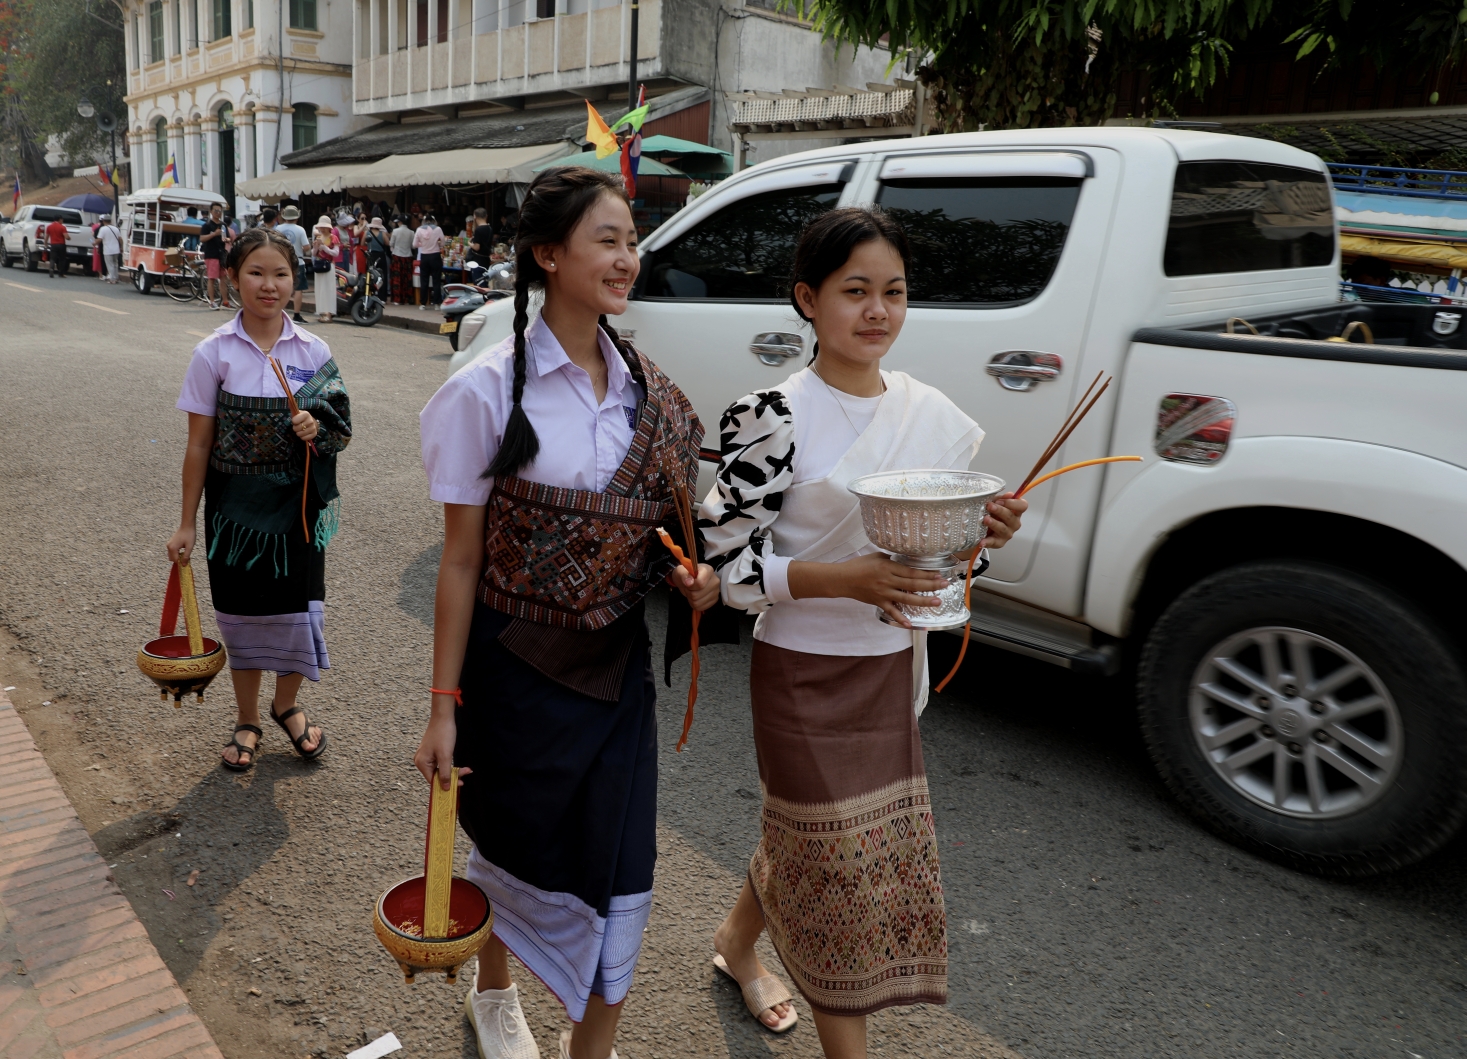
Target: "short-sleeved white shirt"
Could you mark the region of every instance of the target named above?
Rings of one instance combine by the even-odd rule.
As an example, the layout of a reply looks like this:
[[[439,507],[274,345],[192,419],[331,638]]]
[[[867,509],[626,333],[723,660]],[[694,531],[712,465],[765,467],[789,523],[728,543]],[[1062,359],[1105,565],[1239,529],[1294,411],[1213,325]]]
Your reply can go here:
[[[97,235],[101,242],[101,250],[104,255],[119,255],[121,251],[120,233],[117,228],[107,222],[99,228]]]
[[[215,417],[219,389],[241,397],[283,397],[280,384],[265,355],[243,329],[239,313],[196,346],[186,373],[177,409]],[[295,325],[288,316],[284,316],[282,333],[270,353],[281,366],[293,393],[313,377],[331,358],[329,347],[318,337]]]
[[[603,331],[598,338],[609,371],[605,398],[597,405],[590,376],[570,359],[543,319],[537,317],[526,331],[526,378],[521,405],[540,440],[538,456],[517,476],[543,485],[604,492],[624,460],[631,445],[641,393],[624,361]],[[422,455],[433,501],[477,506],[487,503],[494,479],[481,477],[498,452],[512,406],[514,340],[511,336],[454,374],[420,413]]]

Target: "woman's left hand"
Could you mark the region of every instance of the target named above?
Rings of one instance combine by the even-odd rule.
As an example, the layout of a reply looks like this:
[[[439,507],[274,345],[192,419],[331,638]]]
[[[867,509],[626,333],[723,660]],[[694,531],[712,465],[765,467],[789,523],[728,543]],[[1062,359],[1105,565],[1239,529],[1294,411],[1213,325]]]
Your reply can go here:
[[[681,564],[674,568],[668,579],[683,593],[694,610],[700,612],[707,611],[718,602],[720,595],[720,581],[712,567],[707,564],[700,563],[697,567],[697,578],[692,577]]]
[[[303,441],[309,442],[316,438],[319,432],[319,423],[309,412],[301,411],[291,418],[292,427],[297,437]]]
[[[989,549],[998,549],[1008,542],[1020,528],[1022,515],[1028,510],[1028,501],[1017,497],[1010,491],[990,501],[987,506],[987,514],[984,520],[987,533],[982,545]]]

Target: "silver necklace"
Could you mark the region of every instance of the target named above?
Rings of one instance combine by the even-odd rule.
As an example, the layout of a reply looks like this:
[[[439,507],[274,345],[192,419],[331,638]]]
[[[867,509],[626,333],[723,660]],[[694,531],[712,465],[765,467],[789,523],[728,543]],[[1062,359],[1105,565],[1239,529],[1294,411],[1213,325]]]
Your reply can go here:
[[[853,432],[859,438],[862,432],[856,428],[844,404],[836,394],[834,390],[823,377],[818,368],[812,365],[810,369],[820,380],[830,396],[842,412]],[[885,387],[883,381],[883,392],[880,396],[884,395]]]

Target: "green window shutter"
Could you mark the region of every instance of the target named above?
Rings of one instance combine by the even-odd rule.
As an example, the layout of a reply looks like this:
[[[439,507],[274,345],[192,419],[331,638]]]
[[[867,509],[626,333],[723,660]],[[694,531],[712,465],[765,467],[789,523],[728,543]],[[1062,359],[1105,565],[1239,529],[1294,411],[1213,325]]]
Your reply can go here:
[[[299,151],[316,145],[318,139],[316,106],[308,104],[295,104],[292,119],[292,150]]]

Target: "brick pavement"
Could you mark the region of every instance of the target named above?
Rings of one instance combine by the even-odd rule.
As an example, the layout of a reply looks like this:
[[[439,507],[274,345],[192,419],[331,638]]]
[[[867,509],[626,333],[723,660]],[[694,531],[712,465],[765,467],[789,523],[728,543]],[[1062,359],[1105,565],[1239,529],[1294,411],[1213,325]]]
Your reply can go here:
[[[7,696],[0,691],[0,1058],[22,1059],[222,1059],[221,1054],[160,957]]]

